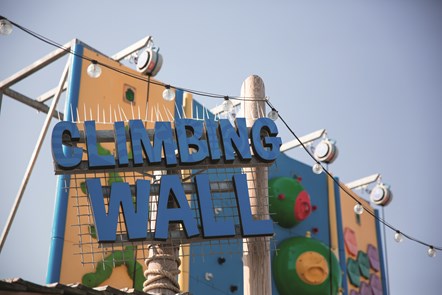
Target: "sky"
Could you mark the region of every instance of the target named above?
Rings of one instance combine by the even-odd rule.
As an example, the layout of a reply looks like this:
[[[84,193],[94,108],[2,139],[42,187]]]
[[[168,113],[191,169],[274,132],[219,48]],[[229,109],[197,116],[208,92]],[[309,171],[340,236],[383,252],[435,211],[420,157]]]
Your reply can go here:
[[[257,74],[264,80],[267,97],[299,137],[325,127],[329,137],[337,141],[339,157],[328,169],[344,183],[381,172],[383,181],[391,186],[395,199],[384,209],[386,221],[401,231],[430,244],[442,246],[442,204],[440,178],[442,139],[442,2],[426,0],[317,1],[112,1],[46,1],[0,0],[0,15],[61,44],[77,38],[107,55],[111,55],[150,34],[165,60],[157,79],[169,84],[224,95],[239,95],[242,82],[248,75]],[[19,277],[38,283],[45,283],[55,194],[55,182],[49,140],[47,136],[5,245],[0,255],[0,278]],[[45,115],[4,95],[0,112],[0,229],[4,227],[44,121]],[[387,250],[391,294],[416,294],[437,295],[442,289],[442,252],[432,259],[426,255],[427,248],[409,240],[398,244],[393,239],[394,232],[387,230]],[[55,49],[16,29],[8,36],[0,36],[0,82]],[[34,98],[57,85],[65,62],[58,62],[14,88]],[[303,150],[290,150],[289,155],[308,164],[313,164]],[[283,142],[291,141],[294,136],[277,120]],[[223,101],[196,97],[208,106],[218,106]]]

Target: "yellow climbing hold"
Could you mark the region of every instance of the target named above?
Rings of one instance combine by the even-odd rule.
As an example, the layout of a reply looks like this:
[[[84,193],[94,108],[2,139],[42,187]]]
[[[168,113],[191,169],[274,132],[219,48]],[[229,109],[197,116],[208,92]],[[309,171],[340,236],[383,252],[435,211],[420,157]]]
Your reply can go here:
[[[318,285],[322,283],[327,279],[329,272],[328,264],[324,256],[317,252],[312,251],[308,251],[301,254],[298,258],[296,262],[296,270],[298,275],[301,280],[308,284],[313,285]]]

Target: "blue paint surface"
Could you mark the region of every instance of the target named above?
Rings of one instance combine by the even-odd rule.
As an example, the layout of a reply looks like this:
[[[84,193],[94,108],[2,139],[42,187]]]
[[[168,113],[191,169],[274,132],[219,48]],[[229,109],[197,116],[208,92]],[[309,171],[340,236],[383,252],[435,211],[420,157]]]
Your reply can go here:
[[[58,176],[57,187],[57,193],[55,203],[55,209],[54,213],[52,234],[46,283],[58,282],[60,278],[60,274],[65,230],[67,209],[68,197],[68,190],[63,187],[70,182],[70,175]],[[82,64],[83,46],[82,44],[75,44],[73,48],[74,53],[69,75],[69,87],[67,93],[67,99],[64,111],[66,121],[76,121],[76,116],[73,110],[77,110],[79,95],[79,90]]]

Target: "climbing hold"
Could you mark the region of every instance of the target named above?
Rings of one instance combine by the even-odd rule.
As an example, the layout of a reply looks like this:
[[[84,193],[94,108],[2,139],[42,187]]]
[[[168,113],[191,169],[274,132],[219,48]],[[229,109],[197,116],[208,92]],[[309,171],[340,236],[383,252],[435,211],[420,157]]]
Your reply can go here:
[[[304,220],[310,215],[312,210],[311,207],[310,197],[298,180],[290,177],[279,177],[269,180],[269,210],[272,219],[278,223],[281,227],[290,228],[296,225],[300,222]]]
[[[329,247],[319,241],[312,238],[302,237],[292,237],[281,242],[278,246],[278,250],[273,258],[272,267],[273,279],[280,295],[304,294],[309,295],[338,294],[337,293],[341,285],[341,271],[338,260]],[[332,290],[329,289],[331,284]]]
[[[359,287],[361,283],[360,278],[361,274],[360,273],[359,265],[358,265],[357,261],[352,258],[348,258],[347,261],[347,274],[349,278],[351,284],[357,287]]]
[[[368,279],[370,275],[370,266],[369,259],[367,254],[361,251],[358,251],[357,260],[359,267],[361,275],[365,278]]]

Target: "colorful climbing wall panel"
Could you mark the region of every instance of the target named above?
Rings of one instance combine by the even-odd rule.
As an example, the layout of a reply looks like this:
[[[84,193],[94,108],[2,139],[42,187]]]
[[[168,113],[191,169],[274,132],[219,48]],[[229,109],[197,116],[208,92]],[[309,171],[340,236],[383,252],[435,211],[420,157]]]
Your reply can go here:
[[[141,290],[145,266],[141,258],[146,255],[136,247],[115,244],[109,247],[101,247],[96,241],[95,231],[88,207],[84,182],[87,175],[64,175],[58,177],[58,183],[47,282],[75,283],[80,282],[90,287],[102,285],[110,285],[116,288],[131,287]],[[153,84],[148,87],[145,78],[135,71],[107,57],[93,51],[83,44],[79,43],[75,45],[68,81],[67,98],[64,111],[65,120],[81,123],[88,120],[95,120],[97,130],[111,129],[112,122],[142,119],[147,128],[152,128],[155,121],[172,120],[175,112],[175,102],[166,102],[162,97],[163,87]],[[135,180],[133,173],[117,173],[104,171],[89,177],[100,177],[103,185],[109,185],[113,182],[125,181],[133,184]],[[88,59],[97,60],[102,66],[102,74],[97,80],[87,76]],[[97,145],[98,155],[115,155],[115,145],[110,142]],[[106,65],[129,73],[132,77],[116,71],[107,70]],[[84,124],[78,124],[80,130]]]
[[[343,287],[350,294],[381,294],[385,294],[385,284],[384,267],[381,259],[382,255],[382,242],[380,238],[380,231],[379,224],[373,216],[365,212],[360,215],[356,214],[353,209],[356,203],[344,190],[340,189],[336,199],[339,206],[339,233],[341,237],[340,242],[341,266],[344,270]],[[369,203],[348,189],[352,196],[367,208],[371,208]],[[376,210],[373,211],[377,214]]]

